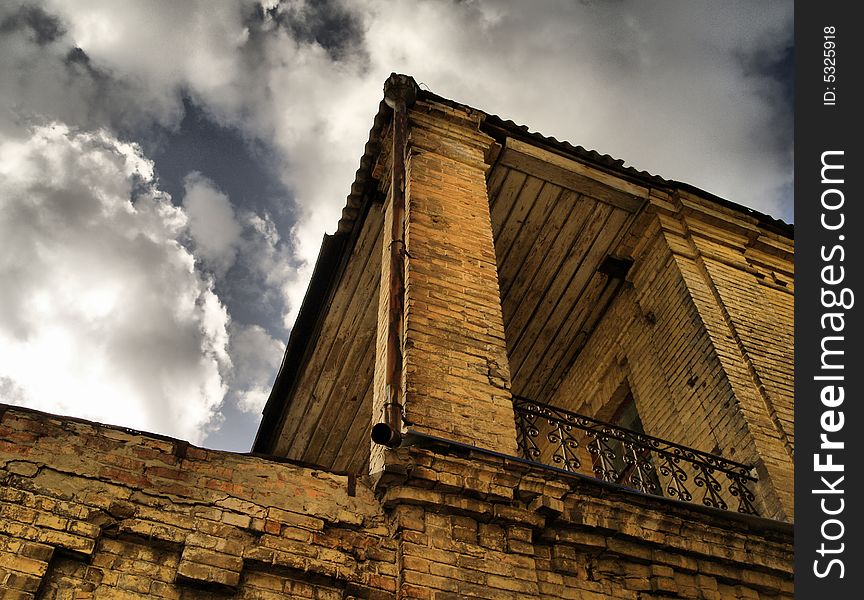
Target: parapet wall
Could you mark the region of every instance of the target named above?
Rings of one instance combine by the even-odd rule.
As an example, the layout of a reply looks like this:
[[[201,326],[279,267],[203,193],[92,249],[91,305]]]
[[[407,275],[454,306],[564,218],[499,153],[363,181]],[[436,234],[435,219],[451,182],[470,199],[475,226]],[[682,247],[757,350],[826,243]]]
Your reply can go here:
[[[400,597],[430,600],[476,597],[501,600],[511,598],[646,600],[652,598],[754,599],[759,598],[792,598],[792,528],[789,524],[731,513],[638,493],[588,477],[539,468],[524,461],[460,446],[398,449],[402,465],[392,461],[381,482],[387,487],[381,502],[394,519],[394,529],[399,532]]]
[[[0,598],[164,598],[185,599],[224,598],[368,598],[444,600],[467,597],[497,599],[530,597],[599,599],[704,598],[792,598],[792,528],[790,524],[734,514],[640,494],[584,477],[565,474],[466,446],[413,438],[414,446],[391,451],[388,465],[374,489],[368,480],[266,458],[200,449],[176,440],[0,405]]]
[[[65,598],[69,590],[80,592],[74,598],[277,598],[342,598],[348,595],[373,598],[392,598],[396,588],[396,545],[386,525],[385,515],[370,489],[355,478],[256,457],[197,448],[180,441],[8,407],[0,424],[0,589],[4,598]]]

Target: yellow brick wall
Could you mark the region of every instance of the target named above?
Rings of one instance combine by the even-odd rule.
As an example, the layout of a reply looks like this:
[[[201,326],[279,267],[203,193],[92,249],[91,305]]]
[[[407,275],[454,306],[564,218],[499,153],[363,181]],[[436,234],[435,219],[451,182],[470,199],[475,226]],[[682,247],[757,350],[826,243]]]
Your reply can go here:
[[[757,255],[759,245],[751,242],[759,236],[773,236],[747,221],[736,225],[734,215],[723,213],[719,216],[661,210],[647,228],[623,290],[556,391],[550,403],[587,414],[603,416],[606,405],[623,381],[629,385],[647,433],[757,467],[757,507],[761,515],[789,521],[793,520],[792,475],[792,335],[791,253],[770,258],[778,272],[767,278],[748,263],[745,257]],[[774,236],[773,246],[783,242],[782,237]],[[745,224],[749,228],[747,236],[740,232]],[[734,507],[734,498],[725,498]]]
[[[483,598],[690,598],[791,598],[792,530],[789,525],[668,503],[662,499],[630,493],[590,478],[560,477],[515,459],[449,447],[405,448],[393,451],[375,491],[361,480],[289,463],[187,446],[182,442],[6,406],[0,424],[0,599],[58,598],[142,600],[146,598],[198,599],[368,598],[373,600]]]
[[[9,407],[0,421],[0,599],[31,598],[42,585],[42,598],[287,598],[342,598],[346,589],[361,597],[391,597],[396,585],[395,549],[384,514],[368,486],[349,477],[270,460],[197,448],[180,442]]]
[[[658,598],[745,599],[792,597],[792,531],[789,525],[673,505],[652,497],[631,494],[580,476],[552,479],[548,474],[509,460],[473,452],[467,458],[415,450],[402,452],[403,467],[394,474],[381,501],[392,512],[398,544],[400,598],[434,600],[474,597],[500,600],[516,598],[641,599]],[[400,473],[406,470],[415,475],[411,486],[405,485]]]
[[[383,422],[385,418],[387,395],[386,383],[387,375],[387,365],[386,356],[388,341],[388,317],[390,297],[390,248],[392,241],[392,222],[393,218],[392,199],[388,193],[385,204],[383,217],[384,221],[382,237],[381,258],[381,271],[379,287],[376,339],[376,350],[373,380],[372,424]],[[385,460],[385,447],[370,441],[370,449],[369,472],[374,473],[382,471]],[[400,385],[404,391],[404,378]]]
[[[675,253],[677,263],[735,396],[734,406],[743,418],[756,452],[755,462],[763,490],[769,487],[776,499],[766,499],[768,515],[790,521],[794,519],[793,462],[794,436],[793,423],[794,343],[793,302],[793,240],[766,230],[739,214],[715,206],[682,191],[675,199],[677,209],[673,215],[660,214],[667,241]]]
[[[759,477],[770,481],[777,494],[780,505],[776,516],[790,520],[794,519],[793,476],[794,425],[793,391],[794,375],[793,271],[791,241],[755,231],[746,236],[718,235],[716,231],[701,231],[699,214],[683,219],[694,255],[679,257],[684,276],[692,290],[702,290],[694,296],[748,425],[759,455]]]
[[[622,291],[551,398],[551,404],[608,419],[611,399],[626,385],[632,393],[647,433],[752,466],[758,478],[756,508],[762,516],[793,520],[792,477],[793,418],[792,401],[792,242],[743,212],[682,191],[671,193],[652,189],[643,215],[622,243],[635,253],[635,262]],[[477,113],[421,101],[410,112],[406,190],[407,194],[403,399],[407,426],[421,432],[511,455],[516,453],[507,358],[488,205],[485,158],[492,141],[479,131]],[[382,274],[373,419],[380,419],[384,394],[382,358],[385,345],[389,274],[385,265]],[[371,472],[379,472],[387,460],[383,447],[372,445]],[[726,490],[723,500],[734,509],[739,503]],[[703,490],[692,484],[692,491],[700,500]],[[390,240],[385,238],[382,250],[386,258]],[[590,457],[584,456],[583,466],[590,468]]]

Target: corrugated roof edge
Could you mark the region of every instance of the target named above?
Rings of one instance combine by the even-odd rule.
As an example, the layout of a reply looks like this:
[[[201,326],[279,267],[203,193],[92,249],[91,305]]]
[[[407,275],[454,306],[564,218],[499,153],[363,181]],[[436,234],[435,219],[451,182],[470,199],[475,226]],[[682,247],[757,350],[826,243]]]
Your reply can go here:
[[[626,165],[625,161],[593,150],[532,131],[528,127],[441,96],[418,87],[418,99],[436,102],[454,108],[482,113],[484,117],[481,127],[491,133],[496,129],[527,142],[542,146],[637,183],[667,190],[680,189],[753,217],[774,232],[794,239],[794,226],[767,214],[720,197],[688,183],[664,178]],[[383,130],[390,119],[390,110],[382,99],[374,119],[370,134],[337,228],[337,233],[348,231],[352,229],[378,153]]]
[[[445,104],[451,107],[483,112],[484,116],[481,128],[492,134],[497,129],[523,141],[547,148],[633,182],[670,191],[677,189],[689,192],[726,207],[743,213],[755,218],[768,229],[776,233],[794,239],[794,226],[767,214],[720,197],[688,183],[665,179],[657,175],[626,165],[624,160],[576,145],[531,131],[528,126],[518,124],[511,120],[506,120],[497,115],[487,113],[437,95],[427,90],[421,90],[419,98]]]
[[[552,150],[559,154],[571,157],[607,172],[614,174],[632,182],[668,191],[681,190],[691,193],[730,209],[746,214],[757,219],[759,223],[774,232],[794,239],[794,226],[767,214],[723,198],[688,183],[665,179],[657,175],[625,165],[624,160],[616,159],[607,154],[601,154],[594,150],[588,150],[581,146],[575,146],[566,141],[560,141],[553,137],[548,137],[536,132],[531,132],[527,126],[517,124],[510,120],[504,120],[497,116],[487,114],[484,123],[485,128],[497,128],[523,141]]]
[[[287,412],[287,404],[280,404],[278,398],[287,398],[296,381],[299,369],[320,326],[325,302],[332,294],[354,245],[348,241],[355,236],[365,214],[364,205],[372,192],[372,171],[381,148],[382,134],[391,117],[391,110],[382,99],[374,117],[368,140],[334,235],[326,235],[295,324],[291,332],[282,363],[264,409],[252,451],[265,454],[272,452],[276,441],[274,435],[281,427]],[[794,226],[774,217],[717,196],[690,184],[666,179],[625,165],[625,161],[532,131],[528,127],[440,96],[418,87],[418,99],[440,103],[450,107],[483,113],[481,128],[495,137],[496,130],[522,140],[571,157],[634,182],[669,191],[677,189],[691,193],[754,218],[769,231],[794,239]]]

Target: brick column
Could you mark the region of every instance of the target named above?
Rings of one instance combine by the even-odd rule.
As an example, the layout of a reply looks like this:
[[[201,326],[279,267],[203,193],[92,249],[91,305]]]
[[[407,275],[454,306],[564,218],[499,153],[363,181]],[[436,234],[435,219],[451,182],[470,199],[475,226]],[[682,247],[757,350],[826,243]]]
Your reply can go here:
[[[484,156],[493,140],[478,130],[479,116],[437,104],[419,101],[409,113],[409,154],[406,162],[405,283],[402,398],[405,428],[513,455],[517,452],[516,437],[495,254],[486,185]],[[386,308],[389,304],[388,267],[382,269],[373,423],[381,416],[385,401],[383,353],[386,347]],[[389,256],[391,211],[390,199],[385,219],[384,257]],[[370,468],[374,472],[381,467],[382,446],[373,447]]]
[[[735,417],[721,422],[724,427],[717,427],[730,441],[717,440],[726,451],[737,450],[734,459],[755,464],[759,479],[756,489],[764,504],[763,516],[790,521],[794,520],[794,449],[793,270],[793,242],[758,227],[754,221],[733,213],[727,217],[718,211],[712,222],[707,211],[697,199],[680,192],[674,200],[681,207],[673,220],[662,216],[666,238],[675,255],[676,264],[718,359],[728,387],[735,397],[724,409]]]

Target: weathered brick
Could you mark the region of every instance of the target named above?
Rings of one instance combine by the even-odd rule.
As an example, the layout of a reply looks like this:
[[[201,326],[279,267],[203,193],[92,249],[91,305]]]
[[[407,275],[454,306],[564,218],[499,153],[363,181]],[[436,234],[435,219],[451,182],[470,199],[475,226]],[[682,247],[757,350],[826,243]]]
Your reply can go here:
[[[47,563],[37,560],[21,556],[16,556],[4,553],[0,555],[0,568],[6,569],[32,575],[41,576],[45,571],[47,567]]]
[[[191,580],[203,583],[221,585],[234,588],[239,584],[240,575],[237,571],[221,569],[217,567],[191,562],[181,562],[178,567],[178,578]]]
[[[6,588],[19,591],[35,593],[39,588],[41,581],[41,576],[19,572],[13,572],[8,575],[4,583],[0,578],[0,583]]]
[[[243,563],[241,558],[237,556],[215,552],[191,546],[187,546],[184,550],[182,556],[181,561],[187,561],[217,567],[221,569],[237,571],[238,572],[242,569]]]

